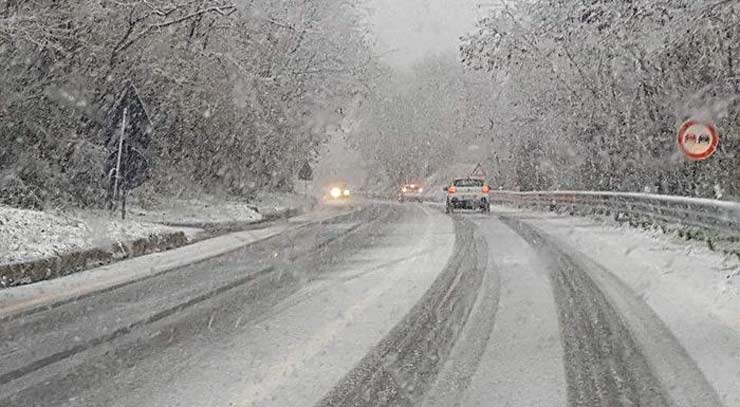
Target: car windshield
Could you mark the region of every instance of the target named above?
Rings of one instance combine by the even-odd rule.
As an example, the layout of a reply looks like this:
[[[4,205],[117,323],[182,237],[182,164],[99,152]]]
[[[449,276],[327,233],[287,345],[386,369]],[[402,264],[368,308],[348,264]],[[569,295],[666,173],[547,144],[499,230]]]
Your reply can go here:
[[[0,407],[479,407],[740,407],[740,0],[0,0]]]

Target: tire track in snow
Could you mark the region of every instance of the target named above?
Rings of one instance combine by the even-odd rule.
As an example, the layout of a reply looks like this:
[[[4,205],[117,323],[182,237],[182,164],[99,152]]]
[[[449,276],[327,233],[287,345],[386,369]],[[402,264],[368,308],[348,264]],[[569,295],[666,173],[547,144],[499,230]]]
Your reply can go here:
[[[459,217],[455,221],[456,240],[454,254],[448,264],[429,290],[400,323],[348,374],[339,383],[317,406],[323,407],[338,406],[348,407],[393,406],[412,406],[420,403],[447,359],[458,337],[462,331],[478,296],[486,264],[480,264],[479,250],[486,250],[478,247],[480,240],[476,238],[473,226]]]
[[[501,216],[502,220],[519,233],[548,260],[552,267],[550,275],[559,313],[568,385],[568,402],[573,407],[588,406],[722,406],[718,396],[696,365],[659,319],[625,286],[600,275],[609,273],[593,269],[594,265],[584,265],[535,228],[511,216]]]

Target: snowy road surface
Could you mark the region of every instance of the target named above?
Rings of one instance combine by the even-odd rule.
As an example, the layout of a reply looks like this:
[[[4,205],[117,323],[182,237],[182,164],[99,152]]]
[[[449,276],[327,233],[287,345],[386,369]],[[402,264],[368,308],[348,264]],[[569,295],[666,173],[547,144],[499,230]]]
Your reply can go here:
[[[470,213],[445,216],[435,205],[368,203],[363,209],[316,223],[286,225],[249,246],[212,258],[119,285],[53,306],[14,314],[0,311],[0,406],[624,406],[740,406],[740,292],[724,270],[738,265],[719,255],[641,232],[605,226],[586,219],[558,217],[499,209],[489,216]],[[146,268],[140,259],[129,267]],[[13,293],[0,290],[0,301]]]

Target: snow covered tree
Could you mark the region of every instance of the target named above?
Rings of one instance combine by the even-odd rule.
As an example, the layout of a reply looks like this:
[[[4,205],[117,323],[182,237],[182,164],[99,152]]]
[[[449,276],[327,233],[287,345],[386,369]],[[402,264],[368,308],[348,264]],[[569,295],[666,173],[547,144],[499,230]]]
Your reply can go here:
[[[569,1],[551,0],[542,2],[507,2],[478,23],[480,29],[464,38],[461,57],[467,66],[493,73],[502,87],[504,105],[497,110],[495,122],[517,123],[519,137],[510,141],[526,148],[529,137],[537,137],[544,149],[537,175],[550,180],[548,187],[642,191],[647,189],[664,193],[715,196],[716,187],[736,197],[740,194],[737,174],[738,162],[738,64],[740,11],[734,2],[655,1]],[[723,137],[720,151],[707,162],[689,163],[680,156],[675,146],[675,135],[680,123],[690,117],[716,121]],[[520,180],[522,186],[532,182]]]
[[[463,106],[462,102],[463,85],[462,68],[451,56],[432,56],[419,61],[409,72],[386,69],[384,75],[377,78],[358,113],[360,119],[359,130],[352,136],[352,142],[376,170],[370,175],[375,177],[377,182],[385,186],[422,180],[448,163],[450,157],[454,157],[463,143]]]
[[[103,187],[102,162],[107,155],[101,143],[106,115],[128,79],[137,86],[152,115],[153,145],[148,157],[154,169],[150,189],[169,192],[208,190],[244,194],[263,188],[290,189],[298,164],[315,156],[328,128],[342,118],[335,113],[364,89],[363,79],[373,58],[360,6],[351,1],[307,0],[236,2],[229,0],[169,0],[29,2],[8,0],[0,6],[0,88],[3,92],[0,101],[0,184],[4,202],[38,206],[50,201],[92,205],[99,201]]]

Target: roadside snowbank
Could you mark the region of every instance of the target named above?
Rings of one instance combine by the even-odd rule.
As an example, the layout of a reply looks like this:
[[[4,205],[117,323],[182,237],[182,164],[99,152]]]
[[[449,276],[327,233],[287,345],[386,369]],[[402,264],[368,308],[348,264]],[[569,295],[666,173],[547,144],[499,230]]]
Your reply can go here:
[[[232,223],[247,224],[260,221],[266,215],[295,208],[308,209],[314,204],[313,200],[297,194],[275,193],[259,194],[253,202],[249,203],[206,196],[201,198],[183,199],[168,199],[149,203],[146,207],[135,203],[129,206],[126,220],[119,219],[102,210],[83,210],[75,209],[63,212],[26,210],[0,205],[0,264],[15,263],[49,257],[77,250],[106,246],[120,242],[132,241],[151,236],[183,231],[190,239],[199,231],[181,227],[186,225]]]
[[[15,286],[63,276],[119,260],[172,249],[221,234],[245,229],[257,222],[275,217],[293,215],[312,206],[311,201],[297,195],[276,193],[262,195],[253,204],[212,196],[184,199],[156,197],[146,200],[133,199],[124,221],[106,211],[74,209],[44,212],[0,206],[0,286]]]
[[[316,206],[317,201],[314,197],[301,194],[275,193],[261,193],[250,203],[259,208],[260,213],[265,215],[271,212],[283,211],[289,209],[300,209],[309,210]]]
[[[173,199],[145,208],[138,205],[132,205],[129,210],[129,216],[134,219],[147,222],[180,225],[203,223],[218,223],[239,221],[244,222],[256,222],[262,219],[256,206],[240,202],[227,202],[204,198],[202,199]]]
[[[117,220],[98,212],[88,212],[76,211],[65,213],[44,212],[31,210],[18,209],[0,205],[0,264],[15,263],[49,257],[78,250],[110,245],[119,242],[131,241],[155,235],[178,232],[183,230],[160,225],[131,220]]]
[[[135,203],[130,206],[129,215],[135,220],[172,225],[191,225],[227,223],[248,223],[261,221],[265,215],[290,209],[309,209],[313,204],[313,200],[297,194],[275,193],[263,193],[248,202],[211,196],[194,197],[183,199],[170,199],[144,204]]]

